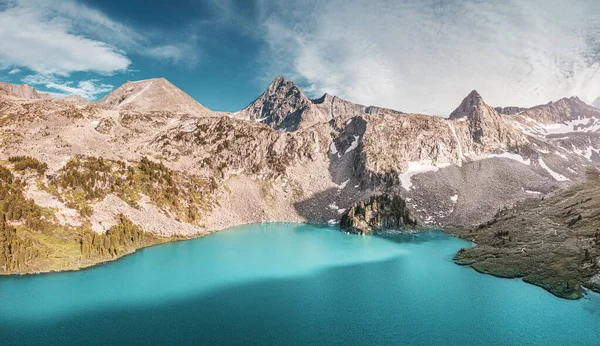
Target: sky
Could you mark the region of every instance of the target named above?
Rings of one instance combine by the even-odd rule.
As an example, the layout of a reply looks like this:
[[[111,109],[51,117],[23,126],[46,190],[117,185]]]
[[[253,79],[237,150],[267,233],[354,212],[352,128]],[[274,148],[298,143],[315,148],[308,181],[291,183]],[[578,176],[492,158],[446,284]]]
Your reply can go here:
[[[493,106],[531,106],[570,96],[578,96],[587,103],[600,105],[600,1],[596,0],[306,0],[173,0],[169,1],[147,0],[110,1],[88,0],[0,0],[0,80],[16,84],[26,83],[57,97],[74,94],[96,101],[126,81],[164,77],[212,110],[237,111],[252,102],[278,74],[297,83],[309,97],[317,98],[326,92],[358,103],[407,111],[447,116],[470,91],[475,89]]]

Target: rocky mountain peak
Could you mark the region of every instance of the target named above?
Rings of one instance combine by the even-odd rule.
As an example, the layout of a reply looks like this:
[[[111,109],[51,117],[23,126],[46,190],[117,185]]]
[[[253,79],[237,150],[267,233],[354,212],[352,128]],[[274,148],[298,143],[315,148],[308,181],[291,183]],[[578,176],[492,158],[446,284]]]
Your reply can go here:
[[[600,110],[583,102],[580,98],[576,96],[562,98],[562,99],[553,102],[528,109],[521,114],[524,116],[530,118],[542,123],[559,123],[584,118],[600,118]]]
[[[483,100],[480,94],[476,90],[472,90],[463,100],[457,109],[454,110],[450,115],[449,119],[462,118],[466,117],[469,118],[480,112],[482,107],[489,107]]]
[[[524,138],[521,133],[515,130],[512,126],[504,120],[497,110],[486,104],[480,94],[474,89],[461,103],[459,107],[451,113],[449,119],[456,119],[467,120],[470,134],[474,142],[479,144],[484,151],[504,148],[508,146],[513,146],[523,142]]]
[[[302,122],[306,125],[313,123],[321,118],[320,111],[313,106],[313,102],[306,96],[295,83],[286,79],[282,76],[277,76],[260,96],[248,106],[235,114],[235,117],[245,119],[258,121],[266,124],[273,128],[283,130],[293,131],[299,128]]]
[[[199,103],[187,94],[164,78],[155,78],[139,81],[129,81],[114,90],[98,102],[99,105],[107,109],[139,112],[162,111],[168,111],[178,113],[183,113],[192,115],[205,116],[213,114],[210,110]]]
[[[47,93],[38,93],[35,88],[26,84],[18,85],[13,85],[9,83],[0,82],[0,94],[3,94],[11,96],[22,99],[51,99],[51,96]]]

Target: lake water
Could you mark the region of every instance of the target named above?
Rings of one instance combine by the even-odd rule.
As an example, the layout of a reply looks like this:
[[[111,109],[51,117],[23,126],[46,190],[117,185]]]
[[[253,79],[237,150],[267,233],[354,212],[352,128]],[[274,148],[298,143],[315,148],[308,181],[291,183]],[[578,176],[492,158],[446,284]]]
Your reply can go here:
[[[21,277],[0,277],[0,345],[97,345],[286,344],[404,344],[467,345],[555,344],[600,345],[600,296],[592,294],[579,301],[560,300],[540,288],[519,281],[494,278],[454,264],[451,259],[458,250],[472,244],[436,231],[406,235],[392,235],[384,237],[347,235],[332,227],[289,224],[260,224],[234,228],[202,238],[149,248],[117,261],[85,271]]]

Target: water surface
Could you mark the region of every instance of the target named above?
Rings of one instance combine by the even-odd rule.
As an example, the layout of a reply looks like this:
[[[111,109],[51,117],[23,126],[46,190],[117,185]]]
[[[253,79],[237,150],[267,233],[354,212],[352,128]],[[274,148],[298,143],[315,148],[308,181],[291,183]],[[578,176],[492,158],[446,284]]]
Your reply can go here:
[[[472,245],[467,242],[436,231],[407,235],[392,235],[384,237],[347,235],[334,228],[292,224],[259,224],[235,228],[198,239],[148,248],[118,261],[84,271],[22,277],[0,277],[0,345],[51,345],[258,344],[433,344],[446,345],[575,344],[600,345],[600,296],[593,294],[580,301],[561,300],[541,289],[518,280],[497,279],[454,264],[451,259],[460,248]]]

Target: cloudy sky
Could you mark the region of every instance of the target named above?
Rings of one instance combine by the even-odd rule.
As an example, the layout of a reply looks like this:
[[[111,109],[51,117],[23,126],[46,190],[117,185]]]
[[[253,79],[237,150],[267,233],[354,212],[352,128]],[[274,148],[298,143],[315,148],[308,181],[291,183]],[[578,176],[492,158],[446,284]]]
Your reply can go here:
[[[600,0],[403,0],[300,0],[296,1],[256,0],[181,0],[177,1],[131,0],[118,4],[95,0],[0,0],[0,81],[27,83],[56,95],[75,94],[95,100],[126,81],[164,76],[205,105],[216,110],[236,111],[258,96],[274,77],[280,74],[298,83],[311,98],[327,92],[355,102],[394,108],[404,111],[448,115],[472,89],[477,89],[490,105],[530,106],[573,95],[593,104],[600,95]]]

